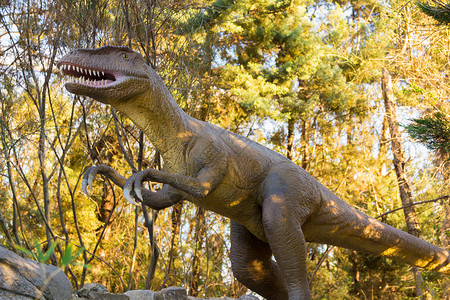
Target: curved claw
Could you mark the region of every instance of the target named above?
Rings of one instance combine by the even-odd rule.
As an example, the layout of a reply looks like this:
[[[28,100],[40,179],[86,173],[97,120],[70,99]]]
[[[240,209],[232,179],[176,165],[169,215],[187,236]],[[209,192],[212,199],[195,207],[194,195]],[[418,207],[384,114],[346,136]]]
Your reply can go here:
[[[95,166],[91,166],[86,170],[82,180],[81,187],[82,191],[88,196],[90,196],[88,189],[92,191],[93,189],[93,182],[98,172],[97,167]]]
[[[134,202],[134,198],[131,195],[131,190],[125,189],[123,190],[123,194],[126,200],[132,204],[136,206],[140,206],[139,205],[135,200]]]
[[[87,182],[89,186],[89,188],[92,192],[93,188],[93,182],[95,178],[95,177],[97,174],[97,169],[94,168],[94,169],[89,173]]]
[[[134,190],[137,197],[142,201],[143,201],[142,190],[142,184],[143,172],[138,172],[134,181]]]
[[[85,178],[82,179],[81,188],[82,190],[85,195],[89,197],[90,195],[89,191],[87,189],[88,184],[88,180]]]
[[[133,184],[132,182],[132,178],[134,178],[134,176],[131,176],[127,181],[124,186],[123,189],[123,194],[126,200],[132,204],[138,206],[140,205],[135,201],[133,196],[131,194]]]
[[[91,166],[86,170],[82,180],[81,188],[84,193],[88,196],[90,196],[90,194],[88,190],[88,185],[90,190],[92,191],[93,187],[93,180],[94,180],[97,173],[97,169],[96,166]]]

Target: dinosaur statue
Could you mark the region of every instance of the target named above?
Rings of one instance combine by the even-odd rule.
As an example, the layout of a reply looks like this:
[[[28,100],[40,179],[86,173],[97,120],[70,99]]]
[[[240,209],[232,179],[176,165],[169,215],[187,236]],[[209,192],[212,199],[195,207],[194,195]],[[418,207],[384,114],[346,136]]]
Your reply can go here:
[[[61,73],[69,77],[64,87],[71,93],[87,96],[113,107],[128,116],[147,136],[163,156],[165,170],[147,169],[134,174],[127,179],[108,166],[101,165],[88,168],[83,178],[82,189],[87,194],[96,175],[101,174],[122,188],[127,199],[134,204],[138,201],[153,209],[160,210],[185,200],[227,217],[231,219],[231,260],[233,273],[237,279],[250,289],[268,299],[311,299],[311,294],[307,278],[306,255],[306,242],[324,243],[388,257],[416,266],[450,275],[450,252],[376,220],[355,209],[325,187],[303,169],[280,154],[244,137],[191,117],[179,107],[156,72],[145,63],[141,55],[125,47],[106,46],[98,49],[78,49],[65,56],[57,63]],[[142,183],[149,180],[164,184],[157,193],[143,188]]]

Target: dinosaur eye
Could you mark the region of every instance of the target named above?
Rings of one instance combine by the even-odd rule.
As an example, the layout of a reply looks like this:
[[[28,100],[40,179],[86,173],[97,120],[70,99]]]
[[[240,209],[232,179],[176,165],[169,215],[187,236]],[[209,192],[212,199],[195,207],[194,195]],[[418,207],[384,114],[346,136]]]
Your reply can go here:
[[[125,53],[123,53],[122,56],[124,59],[128,58],[128,55]]]

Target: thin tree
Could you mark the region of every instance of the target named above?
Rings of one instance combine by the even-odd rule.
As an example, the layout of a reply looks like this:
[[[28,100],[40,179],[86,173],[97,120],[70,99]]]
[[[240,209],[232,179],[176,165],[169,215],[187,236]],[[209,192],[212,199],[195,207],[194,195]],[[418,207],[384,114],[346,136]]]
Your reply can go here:
[[[404,152],[401,144],[399,128],[397,120],[397,116],[392,87],[392,81],[389,72],[386,68],[383,68],[381,82],[386,115],[388,121],[391,145],[391,149],[393,154],[393,162],[396,174],[398,185],[401,202],[404,207],[404,212],[407,229],[407,232],[417,237],[420,237],[419,224],[415,208],[411,204],[413,203],[411,190],[406,173],[406,162],[404,156]],[[414,274],[416,285],[416,296],[423,296],[422,288],[423,280],[417,267],[412,268]]]

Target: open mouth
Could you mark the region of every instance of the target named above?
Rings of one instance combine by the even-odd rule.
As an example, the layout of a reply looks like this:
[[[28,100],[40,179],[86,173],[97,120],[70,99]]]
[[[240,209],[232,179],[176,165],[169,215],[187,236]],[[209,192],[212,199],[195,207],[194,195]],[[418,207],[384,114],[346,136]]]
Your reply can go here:
[[[87,86],[98,87],[105,87],[117,81],[116,76],[109,71],[100,70],[87,67],[81,66],[71,63],[66,62],[62,62],[57,65],[62,75],[64,75],[66,79],[66,83],[73,83],[82,84]]]

